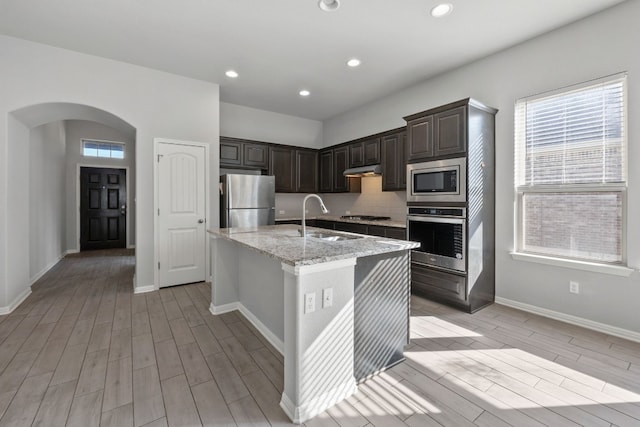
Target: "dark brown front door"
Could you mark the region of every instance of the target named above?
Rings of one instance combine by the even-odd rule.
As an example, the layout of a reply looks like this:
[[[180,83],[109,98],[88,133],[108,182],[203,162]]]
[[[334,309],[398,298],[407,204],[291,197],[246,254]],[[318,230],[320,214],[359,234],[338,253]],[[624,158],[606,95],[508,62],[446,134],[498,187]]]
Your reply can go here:
[[[126,170],[122,169],[95,168],[81,167],[80,179],[81,183],[80,226],[80,251],[97,249],[126,248]]]

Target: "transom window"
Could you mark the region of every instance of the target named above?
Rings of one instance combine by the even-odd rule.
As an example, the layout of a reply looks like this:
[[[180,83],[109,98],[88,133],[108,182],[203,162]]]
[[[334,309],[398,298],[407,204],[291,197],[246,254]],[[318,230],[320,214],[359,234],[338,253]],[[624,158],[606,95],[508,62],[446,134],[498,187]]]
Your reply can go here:
[[[82,142],[82,150],[83,156],[90,157],[108,158],[119,159],[124,159],[124,143],[83,139]]]
[[[515,178],[518,220],[517,251],[557,257],[608,263],[623,263],[625,259],[625,226],[627,175],[626,106],[626,75],[617,75],[552,92],[520,99],[515,104]]]

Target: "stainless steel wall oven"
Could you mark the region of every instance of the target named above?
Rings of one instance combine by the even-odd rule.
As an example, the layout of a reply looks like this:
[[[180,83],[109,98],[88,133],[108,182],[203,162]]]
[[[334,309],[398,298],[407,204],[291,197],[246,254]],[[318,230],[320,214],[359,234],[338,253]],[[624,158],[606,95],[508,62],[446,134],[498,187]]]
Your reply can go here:
[[[466,209],[455,207],[430,207],[426,206],[418,207],[408,207],[407,224],[407,239],[422,244],[419,248],[412,250],[412,262],[442,269],[462,273],[466,273]]]

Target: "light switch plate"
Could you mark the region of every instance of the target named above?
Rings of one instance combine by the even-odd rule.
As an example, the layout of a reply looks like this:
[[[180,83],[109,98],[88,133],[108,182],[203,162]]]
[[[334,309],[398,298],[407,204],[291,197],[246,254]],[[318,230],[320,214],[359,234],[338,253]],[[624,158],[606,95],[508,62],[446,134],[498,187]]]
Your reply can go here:
[[[326,288],[324,289],[323,290],[323,294],[322,299],[323,297],[322,303],[322,307],[324,308],[331,307],[333,303],[333,288]]]

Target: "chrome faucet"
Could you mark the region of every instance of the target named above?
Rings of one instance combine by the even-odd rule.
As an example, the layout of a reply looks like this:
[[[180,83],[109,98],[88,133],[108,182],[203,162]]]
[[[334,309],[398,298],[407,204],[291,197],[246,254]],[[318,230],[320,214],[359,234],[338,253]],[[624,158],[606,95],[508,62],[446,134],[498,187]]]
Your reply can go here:
[[[329,211],[320,197],[316,194],[308,194],[303,200],[303,204],[301,228],[300,232],[302,237],[306,237],[306,203],[309,198],[313,197],[318,199],[320,204],[321,209],[323,214],[329,213]]]

